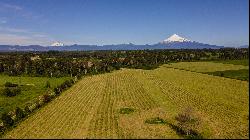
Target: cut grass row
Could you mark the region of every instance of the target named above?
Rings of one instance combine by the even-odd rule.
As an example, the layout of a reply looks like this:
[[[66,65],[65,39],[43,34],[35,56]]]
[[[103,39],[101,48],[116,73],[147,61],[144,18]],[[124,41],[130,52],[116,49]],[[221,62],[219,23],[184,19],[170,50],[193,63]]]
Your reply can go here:
[[[249,107],[248,106],[249,101],[248,100],[248,83],[246,82],[228,79],[207,75],[185,71],[175,69],[167,68],[162,68],[157,70],[152,73],[147,73],[156,78],[151,78],[153,82],[160,87],[163,92],[169,99],[173,104],[179,106],[180,109],[186,106],[191,106],[199,111],[207,122],[208,126],[211,127],[215,137],[228,138],[238,138],[247,137],[248,133],[247,128],[248,119],[247,121]]]

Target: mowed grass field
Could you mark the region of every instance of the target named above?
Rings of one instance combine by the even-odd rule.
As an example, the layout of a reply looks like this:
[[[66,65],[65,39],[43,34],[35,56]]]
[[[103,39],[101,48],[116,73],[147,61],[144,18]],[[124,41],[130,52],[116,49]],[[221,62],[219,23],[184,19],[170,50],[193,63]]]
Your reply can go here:
[[[51,88],[52,89],[58,85],[59,85],[65,81],[65,80],[70,79],[69,77],[57,78],[36,77],[18,77],[14,76],[0,75],[0,117],[3,112],[8,112],[15,109],[17,107],[19,107],[24,108],[25,104],[31,101],[36,98],[40,95],[44,94],[48,89],[44,86],[46,86],[46,82],[49,81]],[[7,82],[9,82],[17,84],[21,87],[21,94],[16,95],[18,96],[11,97],[7,97],[2,94],[3,88],[4,90],[4,84]]]
[[[50,103],[22,122],[15,128],[4,136],[4,138],[185,138],[179,134],[168,124],[171,123],[176,124],[175,116],[187,107],[192,107],[201,120],[199,131],[204,138],[249,138],[249,128],[248,124],[249,118],[249,87],[248,82],[189,71],[169,67],[169,65],[164,65],[159,68],[154,70],[124,69],[110,73],[87,77],[78,82],[71,88]],[[151,124],[145,123],[146,120],[155,117],[159,117],[169,123],[160,124]],[[135,110],[127,114],[121,114],[120,109],[129,108]],[[207,62],[206,67],[214,69],[214,63]],[[238,65],[236,66],[231,69],[238,69]],[[220,65],[224,66],[224,64],[216,63],[216,65]],[[189,64],[181,63],[185,65]]]
[[[165,66],[168,67],[170,67],[182,70],[184,70],[196,72],[218,76],[235,79],[246,81],[250,80],[249,79],[249,65],[248,60],[227,60],[225,61],[206,62],[192,62],[186,63],[188,62],[172,63],[169,64]]]

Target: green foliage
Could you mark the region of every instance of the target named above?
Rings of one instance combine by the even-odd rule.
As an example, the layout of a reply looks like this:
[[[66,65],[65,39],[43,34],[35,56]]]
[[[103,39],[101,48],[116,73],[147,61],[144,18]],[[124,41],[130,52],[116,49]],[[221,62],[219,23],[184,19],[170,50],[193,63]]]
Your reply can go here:
[[[119,111],[120,114],[129,114],[134,112],[135,110],[132,108],[121,108]]]
[[[24,109],[25,113],[26,114],[30,114],[31,112],[31,111],[28,105],[26,105]]]
[[[214,61],[212,62],[220,63],[229,64],[240,65],[249,66],[249,59],[242,59],[240,60],[222,60]]]
[[[3,134],[5,130],[5,127],[1,125],[0,126],[0,138],[2,133]]]
[[[24,112],[21,108],[17,107],[15,111],[16,116],[17,120],[19,120],[25,117],[25,113]]]
[[[152,124],[166,124],[167,123],[164,119],[157,117],[153,118],[151,118],[146,120],[145,123]]]
[[[9,88],[11,87],[6,87],[5,89],[4,87],[3,94],[4,95],[8,97],[12,97],[17,95],[21,93],[21,89],[18,87],[13,87]]]
[[[51,95],[50,95],[46,93],[46,94],[43,95],[44,101],[44,103],[47,103],[51,101],[52,99]]]
[[[13,125],[14,123],[14,121],[9,114],[5,113],[3,113],[1,117],[2,123],[3,121],[4,126],[9,127]]]
[[[249,69],[242,69],[238,70],[229,70],[223,71],[209,72],[205,73],[208,74],[218,76],[229,78],[241,80],[245,81],[249,81]]]
[[[54,91],[56,95],[58,95],[64,90],[70,87],[74,84],[74,80],[72,79],[64,81],[64,82],[60,85],[54,88]]]
[[[54,90],[55,94],[58,95],[62,92],[61,91],[60,87],[55,87]]]
[[[17,87],[18,85],[19,84],[15,84],[10,82],[6,82],[5,85],[5,87]]]

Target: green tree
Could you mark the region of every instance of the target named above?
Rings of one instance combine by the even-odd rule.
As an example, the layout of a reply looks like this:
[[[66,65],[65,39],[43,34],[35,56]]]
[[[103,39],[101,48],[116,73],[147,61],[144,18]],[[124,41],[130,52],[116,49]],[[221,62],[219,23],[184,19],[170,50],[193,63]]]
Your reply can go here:
[[[25,117],[25,113],[24,112],[21,108],[17,107],[15,111],[17,119],[19,120]]]
[[[4,125],[4,126],[9,127],[13,125],[14,123],[14,121],[11,117],[11,116],[6,113],[3,113],[1,119]]]

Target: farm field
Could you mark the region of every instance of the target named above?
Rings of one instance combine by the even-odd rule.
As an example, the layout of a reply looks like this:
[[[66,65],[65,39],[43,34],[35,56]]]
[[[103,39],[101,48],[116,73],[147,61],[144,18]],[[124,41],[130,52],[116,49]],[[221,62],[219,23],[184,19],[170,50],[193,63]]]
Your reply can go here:
[[[207,62],[193,63],[192,68],[190,62],[175,63],[176,67],[172,68],[168,65],[164,65],[154,70],[124,69],[110,73],[91,76],[84,78],[57,98],[34,114],[22,122],[15,128],[4,136],[4,138],[186,138],[180,134],[168,124],[177,124],[175,118],[177,114],[187,107],[191,107],[201,119],[200,127],[198,129],[203,138],[249,138],[249,128],[248,123],[249,115],[249,86],[248,82],[205,74],[197,72],[212,72],[217,71],[246,69],[247,66]],[[151,124],[145,123],[146,120],[157,117],[164,119],[168,123]],[[181,70],[176,68],[184,68],[192,71]],[[202,67],[193,67],[198,65]]]
[[[165,66],[170,67],[176,68],[182,70],[186,70],[191,71],[218,76],[235,79],[246,81],[250,80],[249,79],[249,67],[248,60],[227,60],[223,61],[205,62],[190,62],[172,63],[171,63]]]
[[[171,63],[165,66],[175,68],[183,70],[187,70],[195,72],[214,72],[218,71],[235,70],[248,69],[249,67],[250,66],[238,65],[230,64],[226,64],[210,62],[181,62],[177,63]]]
[[[249,59],[243,59],[241,60],[223,60],[211,61],[214,62],[218,63],[229,64],[240,65],[249,66]]]
[[[49,81],[51,88],[52,89],[58,85],[59,85],[69,78],[70,77],[56,78],[36,77],[17,77],[4,75],[0,75],[0,117],[2,113],[7,112],[16,108],[17,107],[24,107],[27,102],[31,101],[48,90],[45,86],[47,81]],[[14,83],[20,85],[21,89],[21,94],[19,94],[13,97],[7,97],[1,94],[4,88],[4,84],[7,82],[9,82]]]

